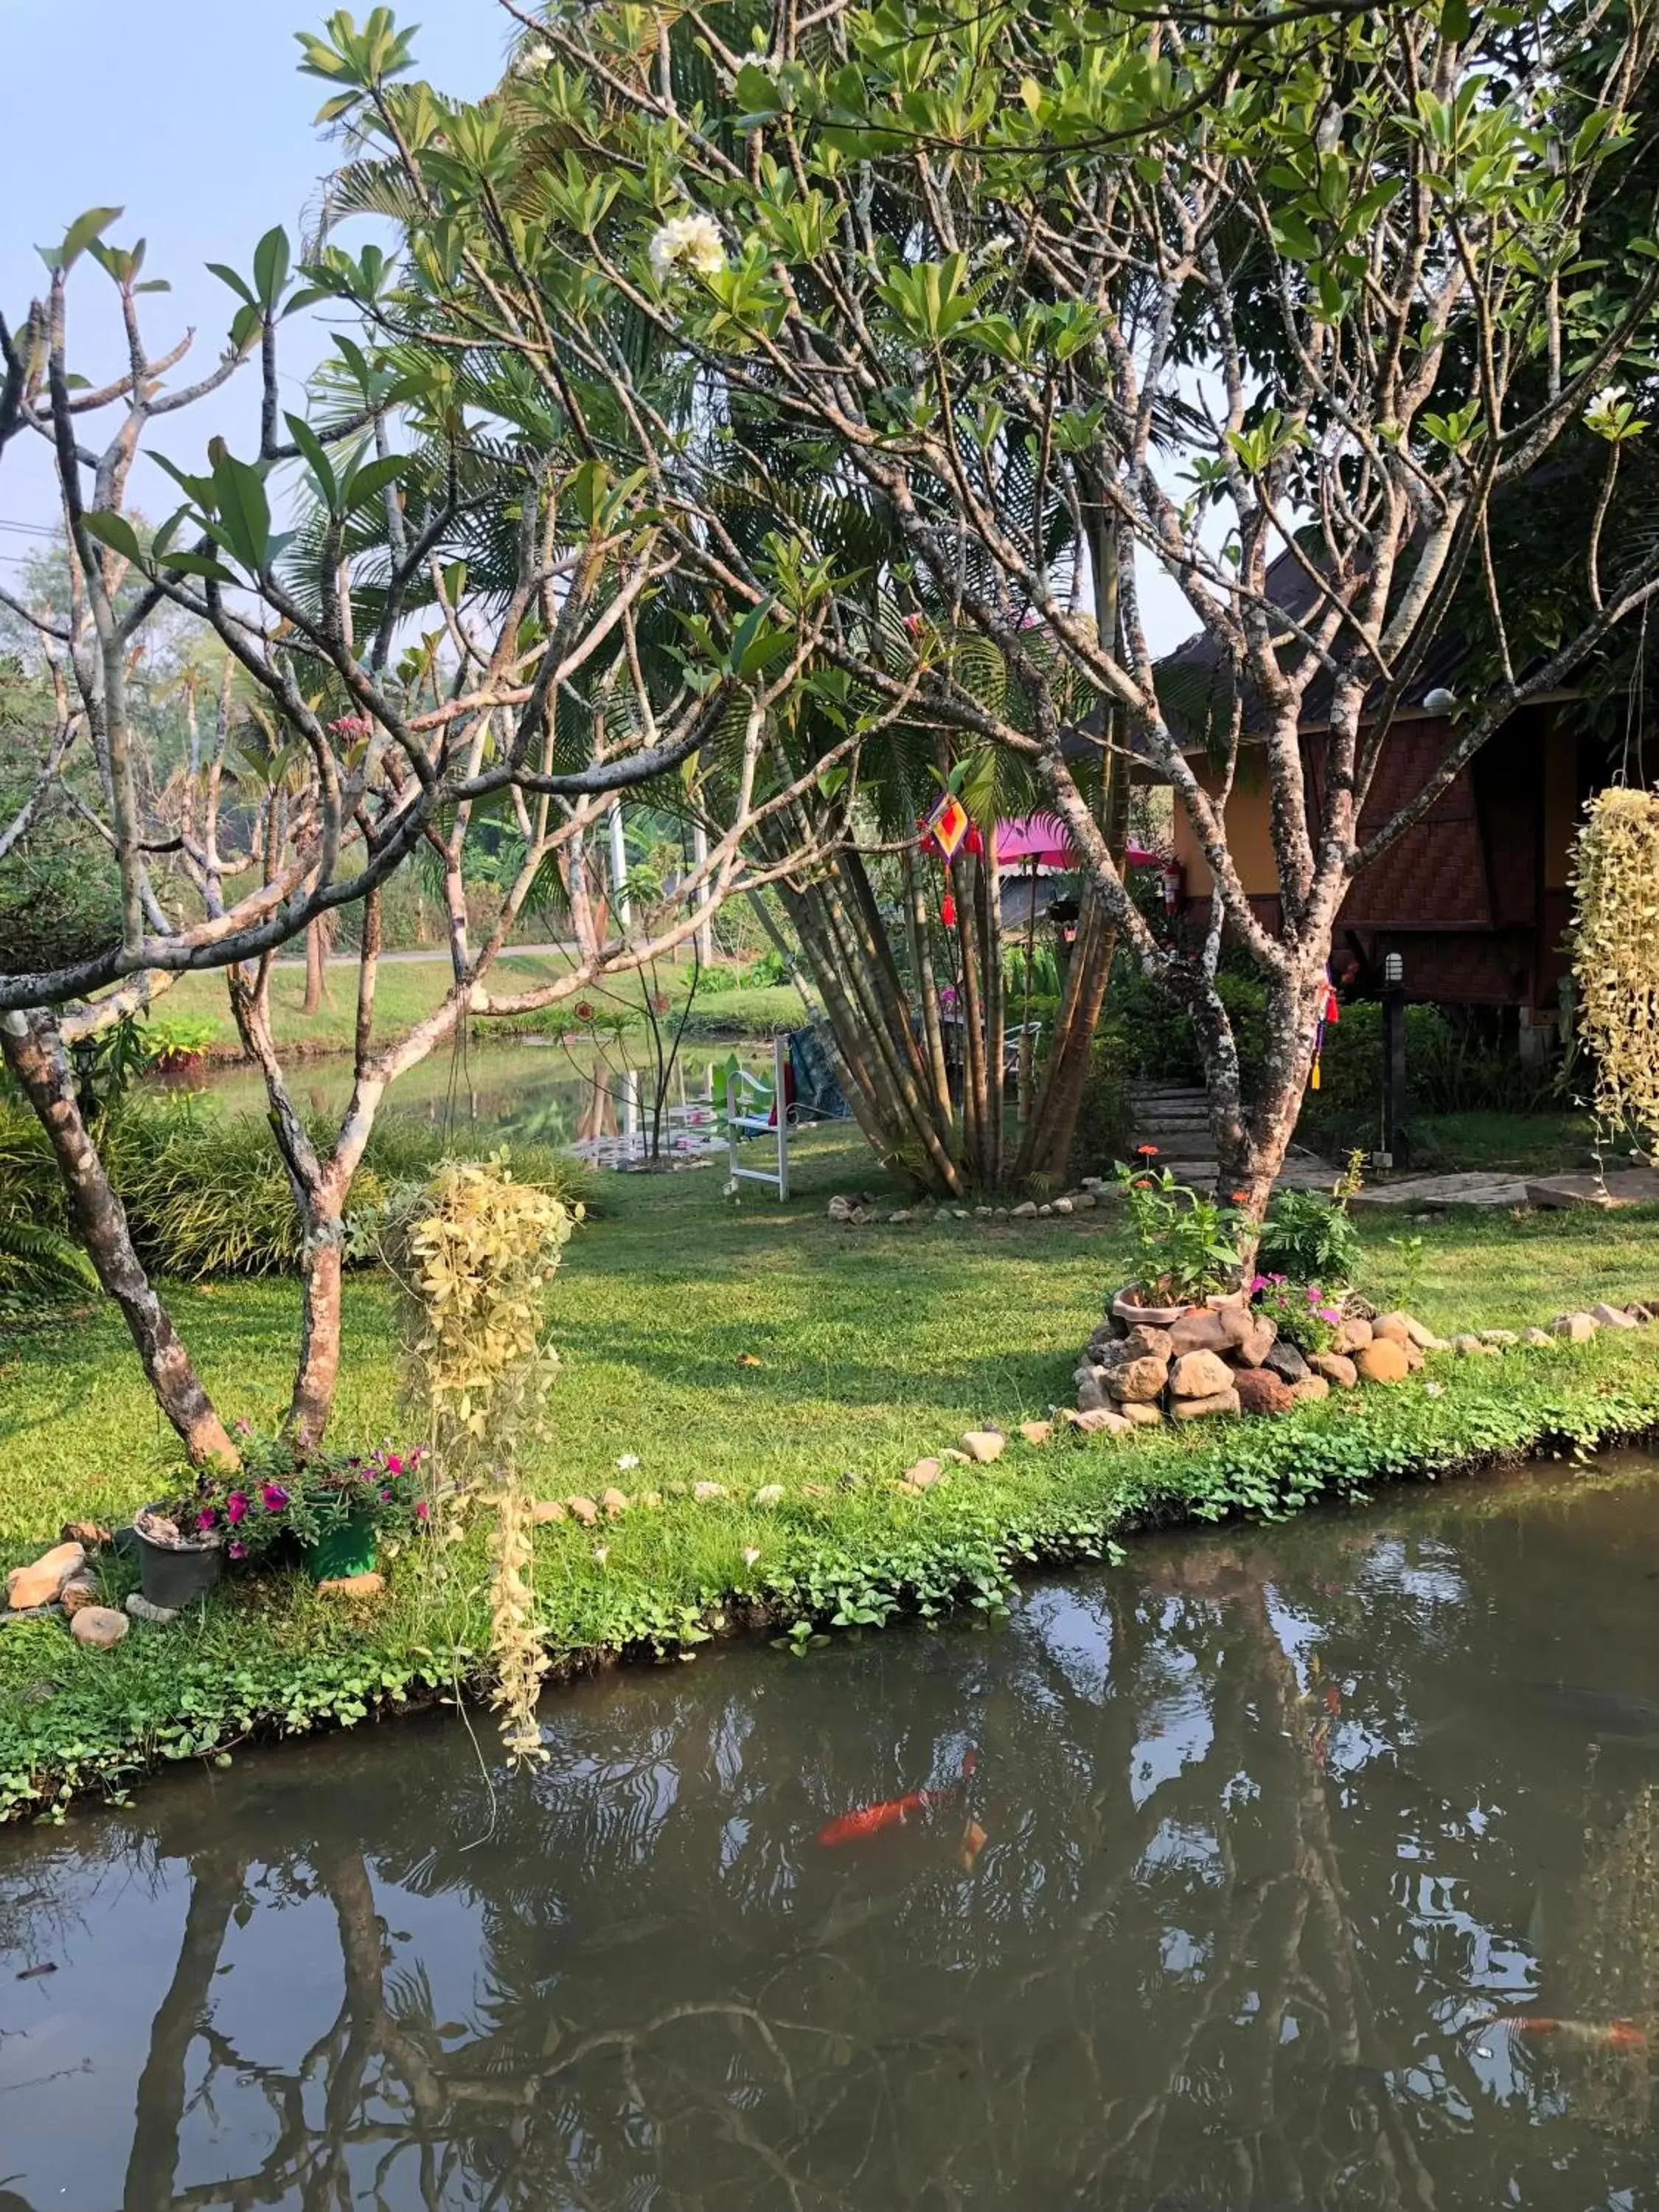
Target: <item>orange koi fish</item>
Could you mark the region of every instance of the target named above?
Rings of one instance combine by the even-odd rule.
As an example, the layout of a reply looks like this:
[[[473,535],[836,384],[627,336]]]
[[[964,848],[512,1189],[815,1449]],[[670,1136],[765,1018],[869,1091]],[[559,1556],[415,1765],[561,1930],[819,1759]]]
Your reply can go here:
[[[904,1825],[915,1815],[935,1805],[950,1802],[960,1794],[961,1784],[939,1789],[914,1790],[896,1798],[853,1809],[829,1823],[818,1832],[817,1842],[830,1848],[868,1838],[893,1826]],[[963,1771],[964,1781],[972,1775],[976,1759],[971,1750],[963,1757]]]
[[[1540,2016],[1509,2015],[1483,2024],[1488,2028],[1500,2028],[1530,2039],[1553,2039],[1565,2047],[1584,2050],[1646,2051],[1649,2039],[1643,2030],[1629,2021],[1595,2022]]]

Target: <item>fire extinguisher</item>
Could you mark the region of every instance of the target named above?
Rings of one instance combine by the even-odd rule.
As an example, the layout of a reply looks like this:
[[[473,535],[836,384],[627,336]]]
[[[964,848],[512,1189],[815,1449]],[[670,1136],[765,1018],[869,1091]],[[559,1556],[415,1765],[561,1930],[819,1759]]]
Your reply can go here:
[[[1162,872],[1163,898],[1166,913],[1172,915],[1180,910],[1185,900],[1185,869],[1179,859],[1172,856],[1165,864]]]

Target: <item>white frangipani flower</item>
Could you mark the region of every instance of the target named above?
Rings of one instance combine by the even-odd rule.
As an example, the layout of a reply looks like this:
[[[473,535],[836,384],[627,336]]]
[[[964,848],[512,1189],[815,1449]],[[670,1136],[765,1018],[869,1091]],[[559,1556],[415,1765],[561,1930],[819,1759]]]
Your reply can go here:
[[[641,1464],[638,1454],[624,1453],[617,1458],[615,1465],[618,1471],[628,1471],[637,1468]]]
[[[543,41],[529,45],[520,54],[514,64],[514,73],[522,78],[542,75],[555,58],[552,48]]]
[[[1592,397],[1586,409],[1587,415],[1609,412],[1628,396],[1628,388],[1621,384],[1611,384],[1603,387]]]
[[[675,269],[682,266],[698,276],[707,277],[720,272],[726,265],[725,252],[717,227],[710,216],[699,213],[676,217],[661,226],[652,237],[648,249],[649,266],[659,282],[665,282]]]
[[[743,1554],[744,1560],[746,1566],[751,1567],[759,1560],[761,1554],[758,1548],[751,1547],[744,1547]]]

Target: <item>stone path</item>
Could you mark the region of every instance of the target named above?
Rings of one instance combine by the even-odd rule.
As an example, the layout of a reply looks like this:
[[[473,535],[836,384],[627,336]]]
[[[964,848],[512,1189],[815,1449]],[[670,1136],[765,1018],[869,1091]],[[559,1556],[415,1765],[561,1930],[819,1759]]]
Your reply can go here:
[[[1173,1085],[1149,1084],[1130,1086],[1134,1131],[1131,1146],[1151,1143],[1158,1148],[1158,1168],[1168,1167],[1180,1182],[1199,1186],[1214,1182],[1218,1165],[1217,1149],[1211,1130],[1206,1096],[1202,1089]],[[1280,1188],[1330,1190],[1337,1172],[1306,1148],[1291,1146],[1275,1187]]]

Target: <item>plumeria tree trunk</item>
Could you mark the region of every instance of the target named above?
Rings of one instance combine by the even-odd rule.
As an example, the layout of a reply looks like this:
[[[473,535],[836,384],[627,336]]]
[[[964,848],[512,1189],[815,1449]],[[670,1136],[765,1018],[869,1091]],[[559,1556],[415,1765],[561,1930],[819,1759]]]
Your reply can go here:
[[[68,1197],[73,1224],[106,1291],[119,1308],[161,1409],[198,1464],[216,1462],[234,1468],[240,1456],[133,1246],[125,1210],[111,1183],[78,1105],[72,1070],[56,1014],[40,1010],[0,1017],[0,1048],[49,1139]]]

